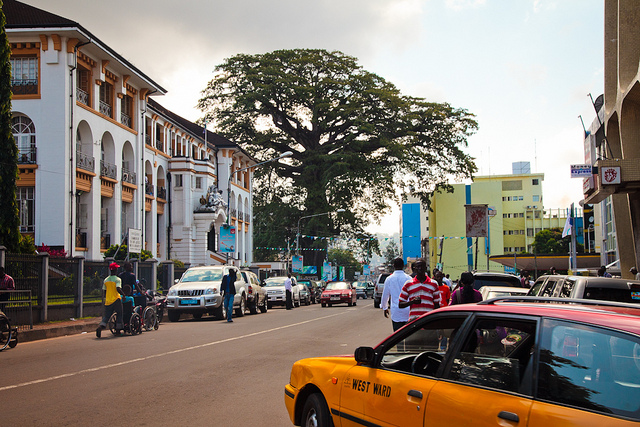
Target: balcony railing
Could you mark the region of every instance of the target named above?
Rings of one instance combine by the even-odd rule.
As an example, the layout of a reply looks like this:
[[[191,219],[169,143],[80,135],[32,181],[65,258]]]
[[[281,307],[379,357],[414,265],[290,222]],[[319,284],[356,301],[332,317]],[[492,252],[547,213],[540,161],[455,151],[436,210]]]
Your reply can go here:
[[[131,127],[131,117],[128,115],[124,113],[121,113],[121,116],[120,121],[124,126]]]
[[[76,87],[76,100],[81,103],[87,106],[89,106],[89,94],[85,91],[82,89],[78,87]]]
[[[235,208],[232,208],[230,212],[231,212],[230,215],[232,217],[238,217],[236,216],[236,212],[237,212]]]
[[[250,222],[251,218],[251,215],[248,213],[244,213],[244,221],[246,222]]]
[[[95,159],[91,156],[85,154],[81,152],[77,151],[76,154],[76,167],[83,170],[94,173],[95,171]]]
[[[145,183],[145,194],[153,196],[154,194],[154,185],[150,183]]]
[[[111,246],[110,239],[110,235],[108,234],[103,234],[102,236],[101,234],[100,245],[100,249],[103,250],[107,250]]]
[[[38,79],[11,79],[12,91],[13,95],[19,95],[38,94]]]
[[[145,144],[150,146],[152,145],[151,142],[151,136],[149,134],[145,134]]]
[[[32,147],[28,148],[19,148],[18,161],[21,164],[35,164],[37,163],[36,158],[36,147]]]
[[[166,200],[166,188],[164,187],[158,187],[157,192],[157,197],[162,199]]]
[[[164,142],[160,140],[156,140],[155,148],[163,152],[164,152]]]
[[[109,117],[112,117],[112,106],[109,104],[103,101],[100,101],[99,104],[99,112]]]
[[[75,246],[78,248],[86,248],[87,246],[87,234],[86,232],[76,231],[75,240]]]
[[[101,160],[100,165],[100,176],[110,178],[116,180],[117,178],[117,166]]]
[[[136,185],[137,181],[136,173],[128,170],[129,169],[123,168],[122,169],[122,173],[121,180],[124,182],[130,183],[131,184]]]

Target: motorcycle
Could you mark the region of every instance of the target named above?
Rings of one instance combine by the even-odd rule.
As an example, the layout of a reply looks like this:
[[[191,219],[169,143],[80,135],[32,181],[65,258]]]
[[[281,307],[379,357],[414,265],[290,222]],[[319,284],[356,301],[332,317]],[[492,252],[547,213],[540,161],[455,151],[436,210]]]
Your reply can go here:
[[[152,302],[155,306],[157,316],[157,320],[156,329],[158,324],[162,321],[164,313],[166,306],[166,296],[161,294],[156,291],[150,290],[146,290],[146,294],[148,301]]]

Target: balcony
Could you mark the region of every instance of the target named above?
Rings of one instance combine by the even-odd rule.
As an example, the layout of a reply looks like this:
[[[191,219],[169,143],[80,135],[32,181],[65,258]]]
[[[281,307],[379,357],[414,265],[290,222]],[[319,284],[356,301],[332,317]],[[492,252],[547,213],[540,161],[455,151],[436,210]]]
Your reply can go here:
[[[29,95],[38,94],[38,79],[12,79],[11,82],[13,95]]]
[[[149,146],[152,146],[151,141],[151,137],[148,133],[146,134],[145,135],[145,144]]]
[[[76,100],[82,104],[88,106],[89,106],[89,94],[85,91],[82,89],[78,87],[76,87]]]
[[[36,164],[36,147],[35,146],[28,148],[19,148],[18,159],[18,164]]]
[[[99,111],[100,113],[109,117],[112,117],[112,106],[104,101],[100,101],[99,104]]]
[[[89,172],[94,173],[95,169],[95,160],[93,157],[77,151],[76,154],[76,167],[85,171]]]
[[[166,188],[164,187],[158,187],[157,194],[157,196],[156,197],[160,199],[166,200]]]
[[[121,182],[125,182],[134,185],[136,185],[137,181],[137,177],[135,172],[130,171],[126,168],[122,168]]]
[[[147,182],[146,184],[145,182],[145,194],[151,196],[155,195],[154,194],[154,185],[152,184]]]
[[[164,152],[164,142],[160,140],[156,140],[155,143],[155,148],[162,152]]]
[[[109,178],[115,180],[117,179],[117,166],[101,160],[100,166],[101,166],[100,172],[100,176]]]

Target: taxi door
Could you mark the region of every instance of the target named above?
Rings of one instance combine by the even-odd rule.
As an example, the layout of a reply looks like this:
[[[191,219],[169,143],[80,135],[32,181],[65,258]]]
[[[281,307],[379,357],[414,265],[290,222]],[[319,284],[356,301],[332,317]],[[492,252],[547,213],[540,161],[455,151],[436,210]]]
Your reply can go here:
[[[406,373],[362,366],[356,366],[350,370],[344,382],[341,394],[340,411],[341,426],[357,426],[368,425],[417,427],[423,425],[424,414],[427,398],[431,389],[437,381],[432,378],[420,377]]]

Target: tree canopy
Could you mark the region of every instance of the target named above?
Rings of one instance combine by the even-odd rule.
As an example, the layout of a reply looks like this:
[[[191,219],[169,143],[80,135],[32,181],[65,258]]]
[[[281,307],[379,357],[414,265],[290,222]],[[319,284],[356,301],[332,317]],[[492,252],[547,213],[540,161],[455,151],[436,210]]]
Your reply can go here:
[[[216,74],[203,91],[198,105],[209,121],[215,123],[217,132],[234,141],[260,160],[273,158],[287,151],[293,151],[293,156],[275,167],[259,168],[256,172],[256,188],[267,187],[255,209],[275,203],[286,205],[294,218],[345,208],[346,213],[316,217],[304,223],[304,230],[315,229],[327,235],[362,233],[366,226],[382,217],[399,190],[419,197],[428,206],[430,194],[453,178],[470,177],[476,169],[473,160],[461,150],[467,145],[467,139],[478,128],[474,116],[465,110],[401,94],[393,84],[361,67],[355,58],[338,51],[295,49],[253,55],[241,54],[229,58],[216,68]]]
[[[560,254],[565,255],[570,252],[571,236],[562,237],[562,228],[552,228],[543,230],[537,233],[534,238],[534,249],[537,254]],[[577,243],[576,250],[579,254],[584,252],[584,248],[582,244]]]

